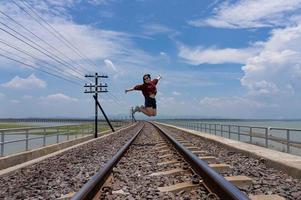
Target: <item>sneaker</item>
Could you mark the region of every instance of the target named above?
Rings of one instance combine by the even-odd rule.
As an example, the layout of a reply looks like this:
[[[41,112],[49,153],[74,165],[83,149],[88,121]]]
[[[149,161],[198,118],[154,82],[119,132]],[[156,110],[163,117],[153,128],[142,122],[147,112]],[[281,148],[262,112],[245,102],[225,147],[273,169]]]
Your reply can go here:
[[[132,111],[133,114],[137,113],[135,112],[140,112],[140,107],[138,106],[136,106]]]

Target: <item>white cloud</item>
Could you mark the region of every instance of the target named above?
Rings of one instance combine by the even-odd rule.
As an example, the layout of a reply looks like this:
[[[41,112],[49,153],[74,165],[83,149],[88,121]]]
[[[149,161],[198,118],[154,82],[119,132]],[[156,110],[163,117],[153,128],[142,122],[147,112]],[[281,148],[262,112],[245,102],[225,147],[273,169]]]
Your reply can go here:
[[[188,24],[195,26],[209,26],[221,28],[254,28],[265,27],[284,26],[291,25],[295,22],[294,17],[300,12],[301,4],[301,0],[279,0],[275,1],[267,0],[241,0],[234,3],[224,2],[214,9],[214,15],[206,19],[191,20]]]
[[[40,99],[44,102],[75,102],[79,100],[77,98],[73,98],[62,93],[58,93],[56,94],[49,95],[45,97],[41,97]]]
[[[204,98],[199,101],[201,102],[199,102],[201,106],[205,106],[213,108],[228,108],[226,109],[235,108],[242,108],[244,107],[245,109],[252,108],[260,108],[264,106],[264,105],[256,101],[240,97],[204,97]]]
[[[15,100],[10,100],[11,103],[18,104],[20,103],[20,100],[17,100],[13,99]]]
[[[53,66],[51,71],[60,75],[65,76],[78,73],[71,69],[70,66],[74,66],[83,74],[87,71],[105,71],[106,67],[100,64],[101,61],[108,58],[113,59],[116,66],[121,62],[123,67],[144,67],[151,63],[157,61],[154,57],[136,47],[133,41],[134,36],[126,33],[96,28],[89,25],[75,23],[69,15],[67,7],[78,5],[79,2],[73,0],[65,1],[59,1],[55,0],[46,2],[33,0],[31,3],[43,18],[77,48],[81,51],[83,55],[97,64],[87,64],[87,60],[77,54],[73,51],[61,41],[48,31],[43,28],[21,10],[9,1],[7,1],[0,5],[0,9],[20,23],[25,25],[29,29],[44,40],[64,53],[67,57],[64,56],[60,53],[56,54],[65,61],[69,63],[69,68],[56,62],[52,59],[10,36],[0,31],[0,38],[5,41],[16,46],[21,49],[25,49],[29,51],[37,58],[46,61],[55,66],[59,66],[59,69],[54,72]],[[52,52],[57,52],[47,45],[37,39],[29,33],[18,26],[12,24],[8,18],[3,17],[3,22],[13,27],[17,31],[26,35]],[[33,59],[2,44],[1,47],[14,53],[19,56],[23,56],[39,68],[45,68],[37,59]],[[0,64],[7,65],[7,60],[4,64],[2,58]],[[107,1],[93,1],[98,3],[102,3]],[[10,62],[11,65],[17,63]]]
[[[178,56],[184,59],[185,61],[186,62],[190,64],[197,65],[206,63],[211,64],[232,63],[237,63],[244,64],[248,58],[254,55],[259,51],[259,47],[255,45],[254,47],[244,48],[240,49],[226,48],[222,49],[214,48],[208,48],[200,47],[193,48],[182,45],[178,46],[179,51]]]
[[[26,78],[20,78],[19,76],[15,76],[13,79],[6,83],[1,84],[1,86],[6,87],[4,88],[17,89],[27,89],[42,88],[46,88],[46,82],[38,78],[33,74],[32,74]]]
[[[176,96],[180,96],[182,94],[180,92],[174,91],[171,93]]]
[[[233,97],[204,97],[199,101],[199,105],[200,113],[205,113],[206,116],[214,117],[233,118],[275,118],[279,116],[279,105],[275,103],[268,103],[264,101],[256,100],[248,97],[231,96]]]
[[[88,2],[94,5],[108,4],[110,2],[115,0],[88,0]]]
[[[24,95],[22,98],[26,100],[32,100],[33,98],[33,96],[29,95]]]
[[[263,45],[263,50],[257,55],[249,58],[246,63],[242,68],[245,74],[241,79],[241,84],[248,89],[250,95],[284,95],[292,95],[296,93],[293,91],[299,91],[301,88],[301,48],[299,44],[301,43],[301,25],[297,26],[274,30],[271,36]]]
[[[168,64],[171,62],[171,59],[168,53],[163,51],[162,50],[159,54],[162,60],[166,61]]]
[[[170,107],[170,104],[175,104],[176,102],[174,97],[169,97],[161,96],[160,98],[159,96],[158,103],[163,107]]]
[[[143,26],[145,36],[146,35],[150,35],[163,34],[175,32],[173,30],[164,25],[160,24],[155,24],[155,23],[153,24],[148,24]]]
[[[5,98],[6,96],[6,95],[0,92],[0,100]]]
[[[116,72],[117,72],[117,68],[115,66],[112,62],[111,60],[107,59],[104,60],[106,66]]]
[[[167,53],[165,52],[160,52],[160,55],[163,56],[167,56]]]

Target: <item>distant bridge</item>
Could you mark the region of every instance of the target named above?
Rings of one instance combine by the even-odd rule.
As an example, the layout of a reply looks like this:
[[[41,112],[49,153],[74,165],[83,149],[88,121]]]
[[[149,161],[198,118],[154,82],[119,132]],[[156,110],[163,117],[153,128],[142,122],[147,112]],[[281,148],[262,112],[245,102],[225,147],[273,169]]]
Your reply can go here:
[[[13,123],[11,122],[18,123],[27,123],[25,122],[32,123],[86,123],[90,122],[93,123],[94,121],[94,119],[89,119],[67,118],[3,118],[1,119],[0,117],[0,123]],[[110,119],[113,121],[121,121],[126,119]],[[104,121],[104,119],[100,119],[99,122]]]

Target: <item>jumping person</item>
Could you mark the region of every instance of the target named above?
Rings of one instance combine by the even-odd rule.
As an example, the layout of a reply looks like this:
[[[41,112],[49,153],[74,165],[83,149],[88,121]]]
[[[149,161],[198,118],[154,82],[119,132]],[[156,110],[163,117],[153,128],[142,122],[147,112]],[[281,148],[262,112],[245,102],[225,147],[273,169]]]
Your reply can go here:
[[[161,77],[159,74],[158,78],[151,80],[151,78],[150,74],[145,74],[143,77],[143,84],[139,85],[137,85],[134,87],[130,89],[126,89],[125,92],[125,93],[136,90],[140,90],[144,96],[145,98],[145,106],[136,106],[134,110],[133,108],[133,113],[137,112],[141,112],[148,116],[156,116],[157,114],[157,109],[156,111],[157,106],[156,105],[156,101],[155,97],[157,92],[156,86]]]

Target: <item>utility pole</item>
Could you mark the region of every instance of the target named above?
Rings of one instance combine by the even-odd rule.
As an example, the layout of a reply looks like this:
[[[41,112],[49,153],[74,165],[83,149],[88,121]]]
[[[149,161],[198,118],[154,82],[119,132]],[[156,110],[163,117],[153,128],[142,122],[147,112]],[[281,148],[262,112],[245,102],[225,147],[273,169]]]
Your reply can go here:
[[[100,107],[100,105],[98,101],[98,93],[103,93],[108,92],[106,88],[107,88],[107,84],[99,84],[98,81],[99,78],[108,78],[108,76],[104,75],[98,75],[98,73],[95,73],[95,75],[85,75],[86,78],[92,78],[96,79],[93,81],[95,81],[94,86],[92,83],[88,84],[85,84],[85,92],[83,93],[90,93],[94,94],[93,96],[95,100],[95,131],[94,135],[96,139],[97,137],[98,124],[97,126],[98,119],[98,103]]]
[[[133,109],[135,108],[131,107],[131,119],[132,123],[136,122],[136,120],[134,116],[133,111]]]

